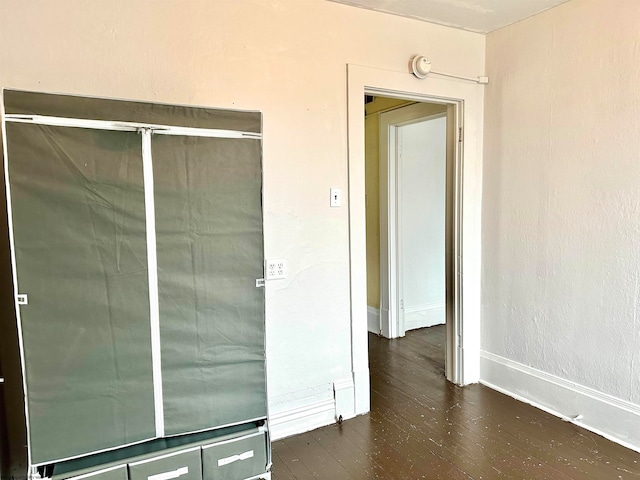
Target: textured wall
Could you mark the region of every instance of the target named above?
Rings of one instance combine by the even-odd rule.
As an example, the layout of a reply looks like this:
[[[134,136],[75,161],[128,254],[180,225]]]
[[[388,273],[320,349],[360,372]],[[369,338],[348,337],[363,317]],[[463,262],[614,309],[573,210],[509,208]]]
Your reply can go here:
[[[439,70],[473,76],[484,70],[484,36],[319,0],[94,0],[90,2],[82,0],[1,0],[0,5],[0,86],[5,87],[230,108],[262,110],[264,117],[264,190],[265,256],[288,259],[288,279],[266,283],[266,311],[269,401],[272,413],[307,405],[331,390],[331,382],[351,375],[347,165],[347,63],[405,72],[411,54],[426,52]],[[329,187],[343,188],[343,208],[329,208]]]
[[[554,9],[487,35],[487,72],[492,81],[486,88],[483,208],[483,274],[482,349],[630,402],[640,403],[640,157],[640,36],[640,1],[623,0],[612,3],[595,0],[575,0]]]

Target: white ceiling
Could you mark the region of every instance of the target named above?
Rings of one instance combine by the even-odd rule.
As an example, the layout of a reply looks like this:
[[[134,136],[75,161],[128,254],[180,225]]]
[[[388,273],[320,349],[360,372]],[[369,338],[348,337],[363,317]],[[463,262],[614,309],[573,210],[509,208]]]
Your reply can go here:
[[[563,3],[569,0],[328,0],[339,3],[417,19],[425,21],[481,33],[488,33],[526,18]]]

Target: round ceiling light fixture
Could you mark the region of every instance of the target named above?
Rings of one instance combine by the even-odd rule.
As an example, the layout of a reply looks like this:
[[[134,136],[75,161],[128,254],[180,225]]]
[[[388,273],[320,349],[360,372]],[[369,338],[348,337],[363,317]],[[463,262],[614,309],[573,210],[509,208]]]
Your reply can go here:
[[[417,55],[412,58],[411,63],[411,69],[413,74],[418,78],[422,79],[426,78],[431,70],[431,63],[429,59],[425,56],[421,55]]]

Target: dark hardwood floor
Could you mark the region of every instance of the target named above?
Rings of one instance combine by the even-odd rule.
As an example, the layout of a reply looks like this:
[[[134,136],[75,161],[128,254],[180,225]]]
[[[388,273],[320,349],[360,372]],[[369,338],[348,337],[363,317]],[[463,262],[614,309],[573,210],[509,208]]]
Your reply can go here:
[[[444,377],[444,328],[440,326],[409,332],[404,339],[389,340],[370,334],[369,343],[371,378],[371,412],[347,421],[273,443],[273,480],[334,479],[552,479],[640,479],[640,455],[590,432],[481,385],[460,388],[447,382]]]

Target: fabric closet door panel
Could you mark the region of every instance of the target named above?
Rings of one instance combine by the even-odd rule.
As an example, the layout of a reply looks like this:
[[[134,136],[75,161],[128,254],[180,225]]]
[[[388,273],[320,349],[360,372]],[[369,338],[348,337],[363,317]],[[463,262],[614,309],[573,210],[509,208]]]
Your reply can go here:
[[[20,307],[25,361],[32,462],[39,464],[141,441],[155,436],[151,357],[144,196],[140,136],[135,133],[56,127],[7,122],[8,161],[18,287],[20,294],[28,294],[28,304]]]
[[[192,137],[155,135],[152,141],[154,173],[160,320],[165,426],[167,434],[177,434],[211,428],[266,416],[264,337],[264,288],[256,288],[256,279],[263,277],[263,248],[261,191],[262,181],[260,140]]]

